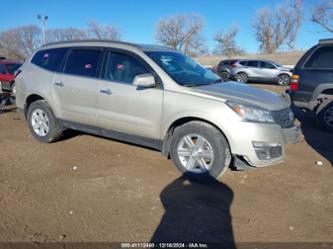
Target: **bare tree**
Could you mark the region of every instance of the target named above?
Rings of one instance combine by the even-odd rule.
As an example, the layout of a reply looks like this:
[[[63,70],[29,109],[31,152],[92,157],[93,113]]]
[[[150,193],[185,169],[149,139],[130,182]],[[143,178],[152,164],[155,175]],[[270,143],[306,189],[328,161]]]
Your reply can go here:
[[[298,34],[303,21],[304,13],[304,0],[294,0],[290,2],[290,7],[292,11],[293,9],[294,14],[293,17],[295,25],[289,37],[288,44],[288,46],[292,49],[294,49]]]
[[[313,22],[318,24],[324,28],[326,30],[330,32],[333,32],[333,0],[324,0],[319,3],[314,5],[312,9],[312,18],[311,18]]]
[[[62,41],[79,40],[87,38],[87,34],[86,34],[85,30],[74,28],[67,28],[63,29],[59,28],[53,28],[55,29],[50,29],[46,30],[45,34],[47,43],[48,42],[57,42]]]
[[[119,28],[115,26],[109,25],[103,25],[95,21],[89,21],[88,24],[88,28],[87,33],[89,38],[103,39],[114,40],[120,40],[121,38],[121,32]]]
[[[185,53],[193,56],[202,54],[206,52],[205,43],[202,33],[204,26],[203,20],[200,16],[194,15],[177,15],[164,19],[160,20],[157,26],[156,31],[156,38],[158,42],[165,45],[181,51]]]
[[[24,59],[28,56],[39,46],[40,42],[40,35],[41,31],[37,26],[33,25],[24,26],[7,30],[0,33],[0,52],[2,56],[4,56],[19,59]]]
[[[260,44],[260,50],[266,53],[274,53],[278,49],[284,44],[288,45],[290,48],[294,48],[298,33],[302,22],[303,10],[303,0],[291,0],[291,1],[280,6],[276,9],[274,15],[271,9],[264,8],[258,11],[256,15],[253,23],[253,27],[255,31],[255,35],[257,40]]]
[[[221,31],[215,34],[214,39],[218,44],[216,50],[217,53],[227,57],[231,57],[235,55],[239,55],[245,52],[244,51],[244,50],[237,46],[236,43],[235,39],[239,31],[238,27],[233,25],[230,29],[225,32]]]

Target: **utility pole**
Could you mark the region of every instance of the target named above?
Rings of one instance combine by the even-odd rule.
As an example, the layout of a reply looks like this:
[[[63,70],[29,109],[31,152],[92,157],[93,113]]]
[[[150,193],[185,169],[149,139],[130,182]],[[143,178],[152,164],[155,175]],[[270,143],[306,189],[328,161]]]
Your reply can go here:
[[[42,45],[45,44],[45,29],[46,21],[48,20],[48,16],[43,16],[39,14],[37,16],[38,21],[39,20],[41,28],[42,33],[42,37],[41,41]]]

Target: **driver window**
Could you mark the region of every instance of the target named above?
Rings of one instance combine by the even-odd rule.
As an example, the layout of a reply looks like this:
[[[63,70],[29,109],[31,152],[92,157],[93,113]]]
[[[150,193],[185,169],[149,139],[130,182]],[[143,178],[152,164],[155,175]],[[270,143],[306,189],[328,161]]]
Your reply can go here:
[[[142,74],[148,73],[144,66],[140,62],[134,58],[126,54],[112,52],[108,52],[107,55],[105,68],[103,78],[107,80],[123,83],[128,84],[132,84],[133,80],[134,80],[135,76]]]
[[[270,69],[275,69],[275,67],[270,63],[262,61],[261,64],[263,68]]]

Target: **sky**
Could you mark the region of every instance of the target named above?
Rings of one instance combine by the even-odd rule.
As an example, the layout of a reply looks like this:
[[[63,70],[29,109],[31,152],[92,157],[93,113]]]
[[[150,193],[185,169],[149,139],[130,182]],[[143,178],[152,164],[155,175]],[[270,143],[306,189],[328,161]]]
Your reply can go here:
[[[203,18],[205,23],[204,36],[207,42],[209,49],[213,50],[216,44],[213,40],[214,34],[221,30],[226,30],[235,24],[239,27],[239,33],[236,39],[239,46],[249,52],[254,53],[258,51],[258,44],[255,39],[252,23],[255,12],[264,7],[274,8],[285,0],[136,0],[51,0],[11,0],[9,4],[13,7],[10,14],[1,16],[0,31],[23,25],[32,24],[38,25],[37,14],[47,15],[49,18],[46,24],[46,28],[64,28],[69,27],[86,28],[88,20],[98,21],[103,24],[110,24],[118,26],[122,32],[122,39],[126,41],[137,43],[145,43],[152,44],[156,43],[155,36],[155,30],[157,22],[162,18],[179,14],[198,14]],[[297,49],[306,50],[318,42],[318,39],[329,38],[333,36],[326,32],[318,25],[311,23],[310,19],[311,5],[321,0],[305,0],[305,13],[304,22],[299,34],[296,45]]]

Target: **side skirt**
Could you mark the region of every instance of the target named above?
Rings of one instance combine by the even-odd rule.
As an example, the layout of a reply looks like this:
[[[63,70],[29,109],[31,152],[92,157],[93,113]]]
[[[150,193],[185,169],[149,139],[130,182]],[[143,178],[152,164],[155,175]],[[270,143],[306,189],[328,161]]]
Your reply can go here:
[[[73,122],[62,120],[61,121],[62,123],[65,128],[76,130],[84,132],[91,134],[109,138],[119,141],[126,142],[132,144],[154,149],[161,151],[162,151],[163,145],[163,141],[158,139],[147,138],[140,136],[128,134],[116,131],[108,130],[97,127],[86,125],[81,124]]]

